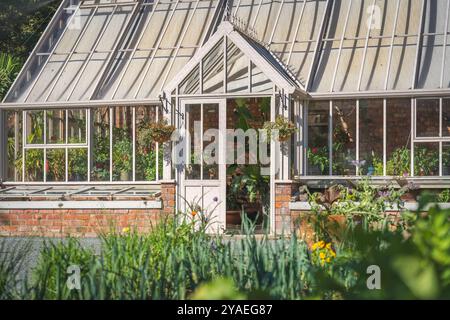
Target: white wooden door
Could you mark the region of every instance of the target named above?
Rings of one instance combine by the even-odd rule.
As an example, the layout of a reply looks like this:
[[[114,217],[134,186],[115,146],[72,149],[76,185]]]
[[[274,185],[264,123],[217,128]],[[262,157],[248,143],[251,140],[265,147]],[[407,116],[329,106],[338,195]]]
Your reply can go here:
[[[193,206],[198,206],[196,219],[208,218],[208,232],[215,233],[224,231],[226,222],[226,167],[225,163],[226,111],[226,100],[201,100],[190,100],[182,101],[181,105],[182,115],[179,128],[184,129],[185,135],[184,141],[185,163],[180,169],[180,191],[179,207],[187,213],[191,211]]]

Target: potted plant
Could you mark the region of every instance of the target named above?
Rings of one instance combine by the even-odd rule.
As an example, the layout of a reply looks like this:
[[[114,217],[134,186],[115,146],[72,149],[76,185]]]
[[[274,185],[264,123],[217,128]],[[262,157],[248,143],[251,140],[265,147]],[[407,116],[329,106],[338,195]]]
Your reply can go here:
[[[124,181],[128,181],[132,179],[130,179],[132,168],[132,151],[133,149],[132,142],[129,136],[127,128],[120,129],[116,127],[115,134],[118,139],[114,142],[113,151],[113,169],[116,180]]]
[[[314,166],[319,169],[320,174],[325,174],[329,169],[329,154],[327,146],[319,148],[315,147],[307,149],[307,155],[309,162],[310,165]]]
[[[231,165],[228,170],[231,172],[231,180],[229,184],[228,201],[232,207],[228,207],[233,210],[227,212],[227,216],[230,216],[231,220],[240,222],[242,212],[248,215],[255,217],[259,214],[262,218],[262,212],[268,207],[270,190],[269,183],[270,177],[261,175],[261,168],[257,165]]]
[[[274,130],[278,131],[278,141],[283,142],[288,141],[292,134],[294,134],[298,130],[292,122],[291,122],[286,118],[282,116],[277,116],[275,122],[271,122],[269,121],[264,123],[263,128],[265,130],[268,137],[271,137]]]
[[[148,144],[152,142],[163,143],[170,141],[172,135],[176,128],[172,125],[169,125],[167,121],[164,119],[157,122],[152,122],[148,124],[143,124],[140,129],[142,133],[141,134],[141,142],[144,144]]]

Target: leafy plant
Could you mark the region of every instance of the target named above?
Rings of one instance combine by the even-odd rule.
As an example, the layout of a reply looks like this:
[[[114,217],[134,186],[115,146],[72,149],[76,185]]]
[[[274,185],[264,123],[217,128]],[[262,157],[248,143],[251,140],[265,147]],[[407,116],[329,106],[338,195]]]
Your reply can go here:
[[[47,181],[65,181],[65,170],[66,164],[65,149],[54,149],[47,151],[47,158],[45,166],[45,170],[47,174]]]
[[[163,119],[157,122],[151,122],[147,124],[140,124],[140,131],[141,131],[139,139],[139,144],[143,146],[148,146],[156,142],[161,144],[170,141],[172,135],[176,128],[172,125],[168,124],[167,120]]]
[[[267,205],[269,200],[269,187],[270,177],[262,175],[260,166],[256,165],[231,165],[227,170],[232,173],[232,179],[229,187],[230,193],[235,196],[236,200],[242,204],[246,202],[253,203],[260,202],[264,205]]]
[[[278,140],[282,142],[287,141],[291,136],[293,134],[298,131],[298,130],[293,123],[286,118],[282,116],[278,115],[275,120],[275,122],[265,122],[262,129],[266,130],[266,133],[268,137],[272,137],[274,133],[274,132],[278,132]]]
[[[0,52],[0,102],[4,98],[9,88],[12,84],[20,69],[21,65],[21,60],[9,54],[3,53]]]
[[[307,153],[308,160],[310,165],[317,166],[322,174],[326,174],[329,170],[329,154],[328,147],[325,146],[320,148],[315,147],[311,148],[308,148]]]
[[[128,175],[132,170],[132,157],[133,147],[131,139],[130,134],[127,128],[114,128],[114,134],[113,157],[113,178],[116,180],[122,180],[125,178],[124,175]],[[128,176],[125,180],[129,180]]]
[[[449,203],[450,201],[450,189],[446,189],[439,193],[439,194],[437,198],[437,201],[443,203]]]
[[[416,176],[427,176],[436,175],[439,167],[439,151],[431,150],[425,147],[420,146],[416,146],[414,150],[414,166],[415,166],[414,170]]]
[[[70,148],[68,154],[69,152],[68,165],[68,171],[69,179],[75,181],[83,181],[87,179],[87,170],[88,172],[87,163],[87,149],[83,148]]]
[[[386,165],[386,169],[387,175],[394,176],[402,176],[409,175],[410,171],[411,163],[411,151],[406,147],[402,147],[395,150],[392,154]]]

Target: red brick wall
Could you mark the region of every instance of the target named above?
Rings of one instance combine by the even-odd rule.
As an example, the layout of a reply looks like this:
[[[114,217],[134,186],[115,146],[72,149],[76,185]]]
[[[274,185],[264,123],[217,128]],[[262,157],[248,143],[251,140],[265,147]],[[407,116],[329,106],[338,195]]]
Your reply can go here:
[[[290,235],[292,228],[292,224],[291,213],[289,207],[293,191],[296,185],[290,182],[276,182],[275,185],[275,233],[278,235]]]
[[[0,210],[0,236],[31,236],[54,237],[65,237],[69,236],[78,237],[95,237],[102,233],[112,231],[121,231],[125,228],[134,229],[142,233],[150,231],[152,227],[170,215],[174,213],[175,203],[175,183],[162,183],[161,188],[161,193],[162,209],[128,209],[75,209],[77,210],[63,209],[48,210],[40,209],[14,210]]]

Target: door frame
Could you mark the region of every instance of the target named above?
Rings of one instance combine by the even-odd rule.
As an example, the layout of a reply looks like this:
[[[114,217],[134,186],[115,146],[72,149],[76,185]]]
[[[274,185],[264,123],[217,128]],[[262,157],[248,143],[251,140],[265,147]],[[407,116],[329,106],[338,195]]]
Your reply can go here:
[[[184,199],[186,199],[186,187],[192,186],[193,187],[214,187],[218,186],[220,188],[219,201],[222,199],[223,204],[217,207],[222,209],[218,213],[218,220],[224,224],[218,228],[220,233],[222,226],[225,231],[226,225],[226,128],[227,110],[226,106],[227,102],[226,98],[221,99],[196,97],[197,98],[188,98],[186,99],[180,98],[179,103],[181,116],[179,122],[178,120],[177,128],[185,131],[187,122],[189,121],[187,112],[186,111],[186,105],[193,104],[201,105],[201,113],[202,131],[203,129],[203,105],[208,104],[217,104],[219,115],[218,114],[219,147],[218,180],[203,180],[203,176],[196,180],[192,179],[186,179],[186,174],[185,165],[179,167],[182,167],[177,170],[177,176],[179,183],[179,191],[177,202],[179,205],[178,210],[185,212],[186,208],[186,204]],[[185,146],[184,148],[185,156],[183,163],[186,164],[186,158],[188,155],[189,148]],[[203,135],[202,137],[202,152],[203,150]],[[203,156],[202,158],[202,167],[203,165]],[[186,143],[187,141],[182,142]]]

